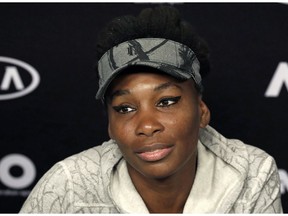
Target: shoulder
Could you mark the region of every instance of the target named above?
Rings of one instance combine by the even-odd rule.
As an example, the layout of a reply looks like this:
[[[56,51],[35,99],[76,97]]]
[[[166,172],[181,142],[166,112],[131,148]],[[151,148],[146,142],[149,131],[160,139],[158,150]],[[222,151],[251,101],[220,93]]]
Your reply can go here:
[[[57,163],[70,171],[77,170],[80,172],[83,172],[88,169],[91,171],[97,169],[105,169],[105,168],[109,169],[110,166],[114,166],[119,160],[122,156],[118,147],[112,140],[108,140],[110,141],[105,142],[101,145],[85,150],[77,154],[75,154]]]
[[[98,184],[97,190],[105,190],[110,182],[110,176],[114,167],[122,157],[122,155],[117,145],[111,140],[102,144],[102,145],[91,148],[69,157],[57,163],[55,166],[61,166],[62,171],[65,173],[65,177],[72,184],[74,188],[80,185],[84,195],[85,190],[95,190],[95,182],[99,183]]]
[[[274,158],[264,151],[257,147],[246,144],[239,140],[226,138],[211,127],[210,126],[200,131],[200,141],[213,156],[224,163],[230,170],[234,170],[238,177],[234,181],[242,182],[238,188],[239,192],[232,208],[230,211],[237,213],[265,213],[263,212],[272,213],[281,212],[280,191],[280,181],[277,167]],[[222,167],[219,172],[224,169]]]
[[[41,178],[33,189],[23,206],[21,210],[22,213],[46,213],[75,212],[75,203],[79,203],[83,205],[90,202],[101,202],[107,198],[107,185],[111,182],[109,178],[114,166],[122,157],[122,156],[117,146],[111,141],[102,143],[104,144],[91,148],[69,157],[57,163]]]
[[[220,158],[243,174],[247,174],[251,172],[258,172],[261,170],[270,170],[271,168],[275,168],[275,162],[272,156],[271,156],[261,149],[257,147],[243,143],[242,141],[235,139],[229,139],[225,137],[208,125],[206,128],[201,130],[200,135],[200,140],[203,144],[205,146],[218,157]]]

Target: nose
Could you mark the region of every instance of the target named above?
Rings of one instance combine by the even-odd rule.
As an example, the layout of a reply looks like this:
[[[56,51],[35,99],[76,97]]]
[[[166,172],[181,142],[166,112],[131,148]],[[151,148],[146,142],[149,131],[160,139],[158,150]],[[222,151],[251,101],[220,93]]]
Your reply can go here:
[[[164,127],[159,120],[157,114],[154,113],[150,111],[151,112],[148,111],[144,112],[138,113],[137,124],[135,131],[136,135],[139,136],[144,136],[151,137],[158,133],[163,131],[164,129]]]

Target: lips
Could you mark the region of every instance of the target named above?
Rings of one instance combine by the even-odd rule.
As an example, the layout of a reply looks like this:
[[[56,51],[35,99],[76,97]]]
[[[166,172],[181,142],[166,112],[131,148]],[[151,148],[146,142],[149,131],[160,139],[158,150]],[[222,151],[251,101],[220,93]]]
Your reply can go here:
[[[139,158],[140,158],[145,161],[150,162],[154,162],[163,159],[169,155],[173,148],[173,145],[163,144],[152,144],[154,145],[144,146],[137,150],[135,152]]]

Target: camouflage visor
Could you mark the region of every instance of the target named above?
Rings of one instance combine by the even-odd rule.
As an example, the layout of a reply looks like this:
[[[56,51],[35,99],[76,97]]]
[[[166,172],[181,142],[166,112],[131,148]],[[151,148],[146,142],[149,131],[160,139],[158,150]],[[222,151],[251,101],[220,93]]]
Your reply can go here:
[[[199,72],[200,68],[199,62],[194,52],[187,46],[177,42],[161,38],[141,38],[143,39],[138,39],[127,41],[117,45],[106,52],[98,62],[99,82],[99,88],[95,98],[99,99],[103,99],[106,91],[109,85],[117,75],[118,75],[130,66],[145,66],[155,68],[176,78],[177,79],[186,80],[192,78],[195,82],[197,87],[201,89],[201,76]]]

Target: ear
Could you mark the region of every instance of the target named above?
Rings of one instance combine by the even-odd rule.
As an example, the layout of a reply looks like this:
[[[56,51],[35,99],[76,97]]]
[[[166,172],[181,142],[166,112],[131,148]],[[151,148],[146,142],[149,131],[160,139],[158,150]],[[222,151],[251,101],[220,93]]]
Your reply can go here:
[[[204,128],[209,124],[210,120],[210,111],[206,104],[204,103],[202,99],[201,98],[199,102],[200,110],[200,127],[203,128]]]

